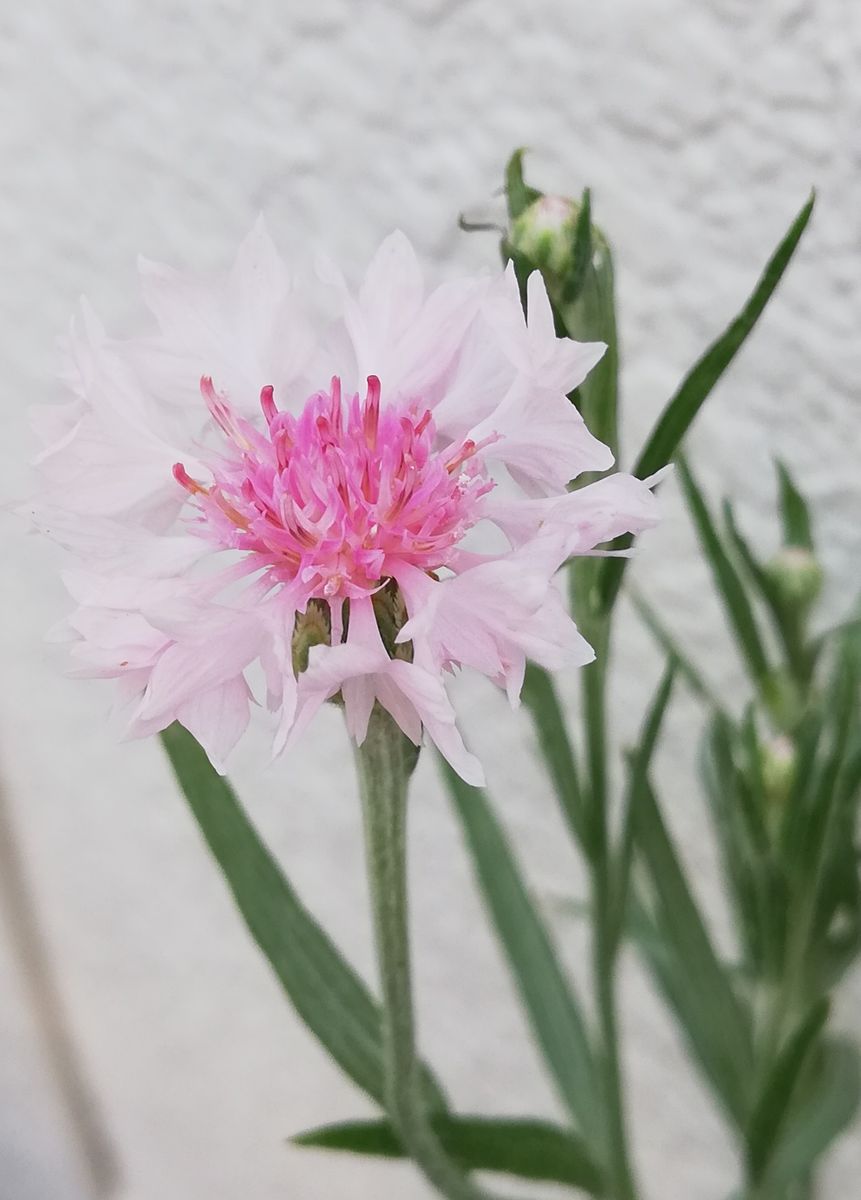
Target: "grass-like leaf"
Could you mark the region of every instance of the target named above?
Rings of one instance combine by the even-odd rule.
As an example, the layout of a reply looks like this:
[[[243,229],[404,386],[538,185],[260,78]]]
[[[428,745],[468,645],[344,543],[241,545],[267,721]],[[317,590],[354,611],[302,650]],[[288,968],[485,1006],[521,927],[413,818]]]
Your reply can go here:
[[[637,461],[634,472],[639,478],[646,478],[670,463],[705,401],[752,331],[780,281],[797,247],[812,214],[815,198],[812,193],[767,264],[742,310],[719,338],[711,345],[686,376],[662,412]],[[601,582],[602,600],[605,608],[612,608],[627,564],[626,559],[608,559],[604,566]],[[630,546],[632,538],[619,542],[620,546]]]
[[[505,190],[509,219],[513,221],[519,216],[535,201],[541,198],[542,193],[526,184],[523,175],[523,160],[525,149],[519,148],[513,152],[507,164],[505,172]]]
[[[674,663],[678,675],[696,695],[713,709],[720,710],[721,706],[715,694],[691,658],[681,650],[680,646],[649,601],[647,601],[640,591],[632,586],[626,584],[626,593],[638,615],[659,646]]]
[[[646,714],[637,747],[628,757],[628,779],[623,804],[621,835],[611,877],[613,887],[610,918],[611,944],[618,946],[626,921],[635,836],[635,808],[644,783],[648,778],[655,749],[657,745],[678,668],[674,659],[670,658],[655,695]]]
[[[760,1182],[770,1159],[776,1148],[779,1136],[787,1118],[801,1074],[807,1062],[809,1054],[828,1016],[829,1005],[827,1000],[823,999],[814,1004],[786,1042],[766,1080],[752,1112],[746,1135],[748,1171],[753,1183]]]
[[[523,881],[506,836],[491,809],[485,793],[466,784],[441,760],[443,775],[466,838],[482,894],[498,934],[529,1021],[559,1091],[583,1134],[596,1142],[602,1126],[595,1066],[584,1016],[560,964],[545,925]]]
[[[748,1109],[752,1047],[750,1017],[733,989],[729,970],[719,961],[647,778],[641,777],[633,805],[636,843],[644,863],[654,897],[654,915],[648,917],[662,945],[645,940],[646,960],[666,997],[674,1007],[696,1055],[729,1113],[738,1124],[745,1119]],[[634,928],[648,916],[641,912],[634,917]]]
[[[563,307],[573,303],[578,297],[584,285],[593,254],[593,245],[591,215],[591,193],[587,187],[583,193],[573,237],[573,246],[570,266],[563,281],[559,301]]]
[[[857,1113],[861,1096],[861,1059],[858,1048],[848,1037],[826,1038],[822,1051],[821,1063],[812,1088],[788,1116],[774,1147],[765,1175],[764,1185],[765,1193],[779,1195],[794,1181],[804,1177],[830,1145],[849,1125]]]
[[[752,606],[740,576],[724,545],[702,493],[684,457],[679,455],[677,461],[677,473],[702,548],[710,567],[727,615],[751,678],[758,687],[762,688],[768,677],[770,669]]]
[[[216,773],[202,748],[183,727],[175,723],[160,735],[178,781],[204,837],[220,867],[248,929],[269,962],[300,1017],[346,1074],[381,1105],[385,1105],[381,1010],[363,982],[300,900],[252,825],[228,782]],[[441,1092],[428,1073],[426,1097],[435,1110],[446,1108]]]
[[[569,735],[565,718],[551,676],[541,666],[531,663],[527,667],[522,696],[525,705],[532,717],[537,737],[565,819],[584,851],[589,854],[586,820],[578,768],[573,745]]]
[[[812,552],[814,548],[811,519],[807,503],[795,484],[785,464],[776,462],[779,486],[780,507],[785,545],[806,548]]]
[[[583,1139],[573,1132],[543,1121],[529,1119],[462,1116],[438,1116],[433,1121],[434,1131],[446,1151],[465,1171],[482,1170],[504,1173],[527,1179],[565,1184],[597,1196],[604,1194],[601,1173]],[[358,1121],[327,1126],[294,1136],[291,1140],[295,1145],[390,1158],[401,1158],[404,1154],[396,1133],[387,1121]]]

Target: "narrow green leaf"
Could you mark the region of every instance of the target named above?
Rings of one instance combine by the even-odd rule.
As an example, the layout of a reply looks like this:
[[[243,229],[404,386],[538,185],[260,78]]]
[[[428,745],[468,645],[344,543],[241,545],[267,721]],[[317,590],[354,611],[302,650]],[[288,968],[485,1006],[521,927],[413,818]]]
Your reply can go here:
[[[691,690],[712,708],[719,711],[721,706],[709,685],[691,659],[682,650],[653,607],[637,589],[626,584],[626,593],[639,616],[657,643],[667,656],[676,664],[677,672]]]
[[[635,835],[635,810],[644,784],[647,779],[669,701],[677,669],[675,661],[670,659],[645,717],[637,748],[628,758],[628,777],[623,806],[621,837],[612,872],[613,889],[610,916],[610,931],[611,945],[617,946],[624,928],[627,909]]]
[[[722,505],[725,526],[734,550],[752,582],[756,585],[763,599],[774,612],[778,606],[778,599],[776,590],[760,561],[756,558],[747,541],[741,532],[736,520],[734,508],[730,500],[724,499]]]
[[[711,720],[702,741],[699,766],[704,789],[720,850],[722,871],[733,906],[738,931],[743,942],[745,963],[763,969],[764,948],[762,942],[761,909],[758,864],[753,864],[750,839],[743,807],[738,798],[738,774],[733,753],[734,730],[729,720],[724,714],[717,713]]]
[[[586,1024],[578,1002],[562,970],[545,925],[524,884],[507,839],[484,794],[464,783],[445,762],[441,762],[444,778],[464,832],[482,893],[507,957],[514,980],[533,1031],[561,1095],[585,1136],[596,1141],[603,1124],[598,1109],[596,1074]]]
[[[777,586],[754,554],[738,526],[731,501],[725,499],[723,503],[724,524],[734,552],[763,601],[776,634],[783,646],[787,664],[802,690],[806,690],[815,664],[816,649],[806,645],[803,622],[798,620],[798,614],[786,605]]]
[[[800,1077],[811,1050],[828,1016],[829,1004],[825,998],[814,1004],[785,1044],[765,1082],[760,1095],[753,1109],[746,1133],[748,1170],[753,1182],[759,1182],[774,1151],[791,1106]]]
[[[736,775],[736,790],[740,810],[745,822],[745,827],[753,851],[763,859],[769,854],[770,838],[765,822],[766,801],[765,796],[765,785],[762,772],[762,755],[756,723],[755,706],[748,704],[739,729],[740,740],[745,760],[744,772]]]
[[[542,193],[526,184],[523,175],[523,157],[525,152],[525,148],[518,148],[511,156],[505,169],[505,192],[507,200],[508,214],[511,221],[519,216],[535,201],[541,198]]]
[[[589,854],[585,814],[578,767],[564,715],[550,674],[538,665],[531,663],[527,666],[522,696],[523,700],[532,717],[538,740],[566,821],[586,854]]]
[[[822,1061],[815,1083],[803,1100],[788,1117],[778,1139],[765,1175],[765,1189],[770,1194],[780,1195],[786,1187],[809,1171],[837,1137],[849,1126],[856,1114],[861,1100],[861,1060],[857,1046],[847,1037],[827,1038],[823,1048]]]
[[[794,483],[788,469],[782,462],[778,461],[776,465],[778,474],[781,513],[783,526],[784,541],[786,545],[801,547],[813,551],[814,545],[810,515],[806,501]]]
[[[856,663],[847,657],[838,662],[827,700],[832,724],[829,752],[813,782],[812,799],[803,835],[803,875],[807,883],[809,904],[814,907],[818,902],[827,866],[836,841],[846,836],[846,826],[840,802],[845,793],[839,785],[847,770],[852,770],[851,734],[857,727],[858,678]],[[854,814],[850,814],[849,826],[850,834],[854,826]]]
[[[543,1121],[528,1119],[452,1116],[434,1118],[433,1127],[447,1153],[465,1170],[483,1170],[510,1174],[526,1179],[566,1184],[598,1196],[603,1194],[601,1174],[584,1141],[575,1133]],[[403,1158],[403,1150],[391,1125],[385,1121],[358,1121],[324,1127],[301,1134],[290,1140],[296,1145],[391,1158]]]
[[[614,270],[612,254],[608,244],[592,225],[591,253],[575,299],[568,303],[559,303],[558,310],[561,326],[558,334],[582,341],[604,341],[608,346],[602,358],[572,395],[582,416],[593,434],[608,445],[618,457],[619,451],[618,412],[619,381],[619,342],[616,315]],[[593,476],[587,475],[578,481],[579,487],[588,482]]]
[[[813,783],[820,761],[820,753],[823,742],[827,713],[821,705],[810,709],[802,719],[794,738],[795,757],[791,790],[786,803],[779,831],[779,841],[781,856],[791,866],[797,869],[804,858],[806,837],[806,825],[812,802],[811,797]]]
[[[658,964],[658,981],[676,1009],[693,1048],[729,1113],[739,1122],[747,1112],[752,1048],[750,1017],[732,987],[729,969],[719,961],[648,780],[642,778],[634,804],[636,845],[642,856],[655,899],[654,922],[666,948]]]
[[[662,413],[639,458],[634,473],[641,478],[646,478],[670,462],[702,405],[753,329],[785,272],[812,214],[815,198],[811,195],[767,264],[745,306],[723,334],[711,346],[688,374]]]
[[[679,454],[677,461],[677,472],[703,551],[708,561],[726,612],[750,675],[757,686],[762,687],[769,674],[769,665],[751,604],[738,573],[725,549],[703,495],[694,478],[685,458]]]
[[[647,478],[670,462],[705,401],[752,331],[781,279],[797,247],[812,214],[815,198],[812,193],[767,264],[742,310],[725,331],[709,348],[686,376],[662,412],[639,457],[633,473],[640,478]],[[609,609],[614,603],[627,563],[626,559],[609,559],[605,562],[601,584],[604,607]],[[629,546],[633,540],[629,538],[619,542],[623,546]]]
[[[563,308],[574,303],[582,291],[592,259],[593,249],[591,214],[591,193],[587,187],[583,192],[577,220],[574,231],[571,265],[563,281],[559,303]]]
[[[220,867],[248,929],[269,962],[300,1017],[344,1071],[379,1104],[384,1105],[384,1073],[380,1010],[367,987],[302,903],[252,825],[228,782],[216,773],[198,742],[176,722],[160,735],[181,788],[204,837]],[[446,1106],[437,1084],[427,1075],[427,1096],[435,1110]]]

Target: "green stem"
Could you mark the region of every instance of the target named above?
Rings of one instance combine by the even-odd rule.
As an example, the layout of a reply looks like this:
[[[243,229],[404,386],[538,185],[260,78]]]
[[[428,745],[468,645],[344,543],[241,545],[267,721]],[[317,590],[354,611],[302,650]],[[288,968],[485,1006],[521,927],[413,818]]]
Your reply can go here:
[[[610,899],[607,873],[597,866],[593,878],[593,901],[595,905],[595,927],[593,931],[593,955],[596,997],[600,1031],[607,1126],[608,1175],[614,1200],[635,1200],[636,1190],[628,1151],[615,993],[616,954],[616,940],[610,928]]]
[[[637,1192],[628,1148],[615,991],[618,940],[614,928],[615,921],[611,845],[608,821],[608,797],[606,719],[606,685],[611,635],[611,614],[594,614],[594,609],[587,620],[580,622],[596,653],[596,661],[584,669],[582,679],[589,773],[590,859],[593,917],[593,960],[595,995],[599,1026],[606,1135],[607,1167],[612,1200],[635,1200]],[[588,614],[595,598],[587,591],[578,598]]]
[[[406,816],[408,781],[416,752],[387,713],[375,706],[366,739],[356,754],[364,817],[367,864],[383,998],[383,1032],[385,1052],[386,1096],[389,1117],[406,1151],[441,1194],[453,1200],[497,1200],[492,1195],[475,1185],[447,1155],[433,1129],[422,1088],[422,1072],[416,1046],[409,945],[406,864]]]

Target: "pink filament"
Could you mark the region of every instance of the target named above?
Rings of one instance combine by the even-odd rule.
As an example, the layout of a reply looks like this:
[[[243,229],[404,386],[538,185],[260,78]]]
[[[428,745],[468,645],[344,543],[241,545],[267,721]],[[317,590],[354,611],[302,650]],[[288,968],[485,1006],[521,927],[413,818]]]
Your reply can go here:
[[[174,467],[174,476],[193,498],[200,514],[201,533],[224,547],[256,553],[278,582],[295,583],[303,598],[354,598],[372,594],[401,562],[430,572],[444,565],[453,547],[478,518],[477,501],[493,486],[475,456],[479,447],[469,440],[438,450],[432,414],[415,405],[380,407],[380,380],[370,375],[364,401],[357,394],[342,400],[340,380],[334,377],[329,391],[311,395],[298,418],[277,409],[272,387],[263,388],[260,401],[267,428],[263,433],[235,413],[206,377],[200,387],[211,414],[228,441],[228,450],[212,467],[214,482],[208,487],[191,478],[180,463]]]

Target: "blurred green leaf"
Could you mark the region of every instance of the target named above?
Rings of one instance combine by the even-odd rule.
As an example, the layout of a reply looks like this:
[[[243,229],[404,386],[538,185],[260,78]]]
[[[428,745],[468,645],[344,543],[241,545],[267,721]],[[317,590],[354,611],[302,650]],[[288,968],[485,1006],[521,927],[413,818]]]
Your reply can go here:
[[[220,867],[248,929],[272,967],[300,1017],[342,1069],[379,1104],[384,1105],[384,1068],[380,1009],[366,987],[298,897],[252,825],[227,781],[216,773],[202,748],[183,727],[175,723],[160,735],[178,781],[204,837]],[[437,1083],[427,1074],[427,1099],[434,1109],[446,1108]]]
[[[526,670],[522,699],[532,717],[538,740],[566,821],[586,854],[590,853],[587,840],[587,831],[579,773],[572,743],[569,737],[566,721],[550,674],[538,665],[529,662]]]
[[[779,620],[779,600],[776,588],[764,569],[763,564],[757,559],[739,528],[731,501],[724,499],[722,506],[725,526],[733,547],[739,559],[746,570],[751,581],[755,584],[764,600]]]
[[[654,607],[645,598],[640,591],[632,586],[626,585],[626,592],[634,608],[647,628],[666,655],[675,662],[678,674],[695,694],[715,710],[720,710],[721,706],[708,684],[691,659],[682,650],[659,616]]]
[[[776,462],[779,483],[780,505],[785,545],[798,546],[813,551],[814,545],[810,515],[806,501],[794,483],[786,466],[781,462]]]
[[[619,382],[619,342],[616,315],[614,271],[612,253],[608,245],[592,226],[591,254],[573,302],[564,304],[560,301],[554,305],[558,310],[562,326],[559,333],[581,341],[604,341],[608,347],[603,356],[572,396],[590,431],[619,455],[618,414]],[[595,476],[587,474],[577,481],[579,487],[587,483]]]
[[[587,187],[583,192],[574,233],[571,265],[562,283],[559,304],[562,309],[574,303],[582,291],[592,259],[593,249],[591,214],[591,193]]]
[[[784,1045],[767,1078],[752,1111],[746,1132],[748,1174],[754,1183],[760,1182],[771,1157],[776,1150],[779,1138],[789,1113],[799,1080],[813,1046],[828,1016],[829,1003],[823,998],[814,1004]]]
[[[722,335],[714,342],[686,376],[662,412],[640,455],[633,472],[639,478],[648,478],[671,461],[703,404],[753,329],[781,279],[794,253],[812,214],[815,197],[812,193],[767,264],[743,309]],[[602,573],[601,586],[604,607],[608,609],[613,606],[627,563],[626,559],[607,559]],[[623,547],[630,545],[633,539],[620,539],[618,544]]]
[[[541,198],[542,193],[526,184],[523,175],[523,159],[525,152],[525,148],[518,148],[511,156],[505,169],[505,190],[509,219],[514,220],[524,212],[532,203]]]
[[[733,550],[751,582],[758,592],[770,616],[774,629],[784,648],[787,663],[797,680],[806,687],[814,664],[813,653],[805,646],[802,626],[782,600],[780,590],[753,552],[738,526],[732,504],[728,499],[723,501],[724,522]]]
[[[683,493],[688,505],[702,549],[708,561],[726,612],[750,675],[757,686],[762,690],[769,675],[769,666],[752,607],[737,570],[728,555],[717,530],[702,493],[695,480],[685,458],[680,454],[677,459],[677,469]]]
[[[836,1037],[825,1039],[820,1066],[812,1087],[788,1116],[774,1148],[765,1175],[765,1190],[770,1194],[780,1195],[782,1190],[810,1170],[839,1134],[847,1128],[856,1114],[861,1100],[861,1063],[858,1049],[849,1038]]]
[[[752,851],[746,817],[737,796],[738,774],[733,753],[734,729],[728,718],[719,712],[712,717],[703,739],[700,755],[700,773],[720,851],[722,870],[734,911],[738,930],[744,944],[745,961],[759,970],[763,965],[764,953],[760,897],[760,869]]]
[[[850,740],[856,725],[858,677],[855,664],[847,658],[838,661],[827,701],[833,724],[830,733],[830,747],[813,781],[811,799],[803,834],[803,858],[804,876],[811,890],[812,901],[816,903],[834,841],[845,836],[846,827],[842,817],[840,780],[847,769],[851,770]],[[851,812],[849,830],[854,829],[855,812]]]
[[[602,1127],[595,1068],[586,1025],[580,1006],[563,972],[544,923],[525,886],[506,837],[483,792],[464,783],[444,761],[440,760],[444,780],[462,825],[481,890],[500,939],[531,1026],[558,1089],[582,1132],[596,1143]]]
[[[448,1155],[465,1170],[483,1170],[505,1173],[528,1179],[566,1184],[598,1196],[603,1194],[601,1174],[584,1141],[575,1133],[543,1121],[529,1119],[446,1116],[433,1118],[433,1128]],[[290,1140],[296,1145],[391,1158],[404,1157],[397,1135],[387,1121],[359,1121],[324,1127],[298,1135]]]
[[[748,1109],[752,1047],[750,1017],[732,987],[730,969],[719,961],[648,780],[642,777],[634,803],[636,845],[642,855],[655,901],[651,918],[664,948],[657,955],[647,942],[642,944],[657,981],[680,1018],[693,1050],[727,1110],[738,1123],[744,1119]],[[647,915],[641,911],[634,919],[642,925]]]
[[[666,668],[645,718],[636,750],[628,756],[628,778],[624,797],[620,840],[611,875],[612,889],[609,920],[611,946],[617,947],[626,922],[635,836],[635,809],[643,787],[648,778],[654,753],[670,698],[677,669],[677,662],[671,658]]]

